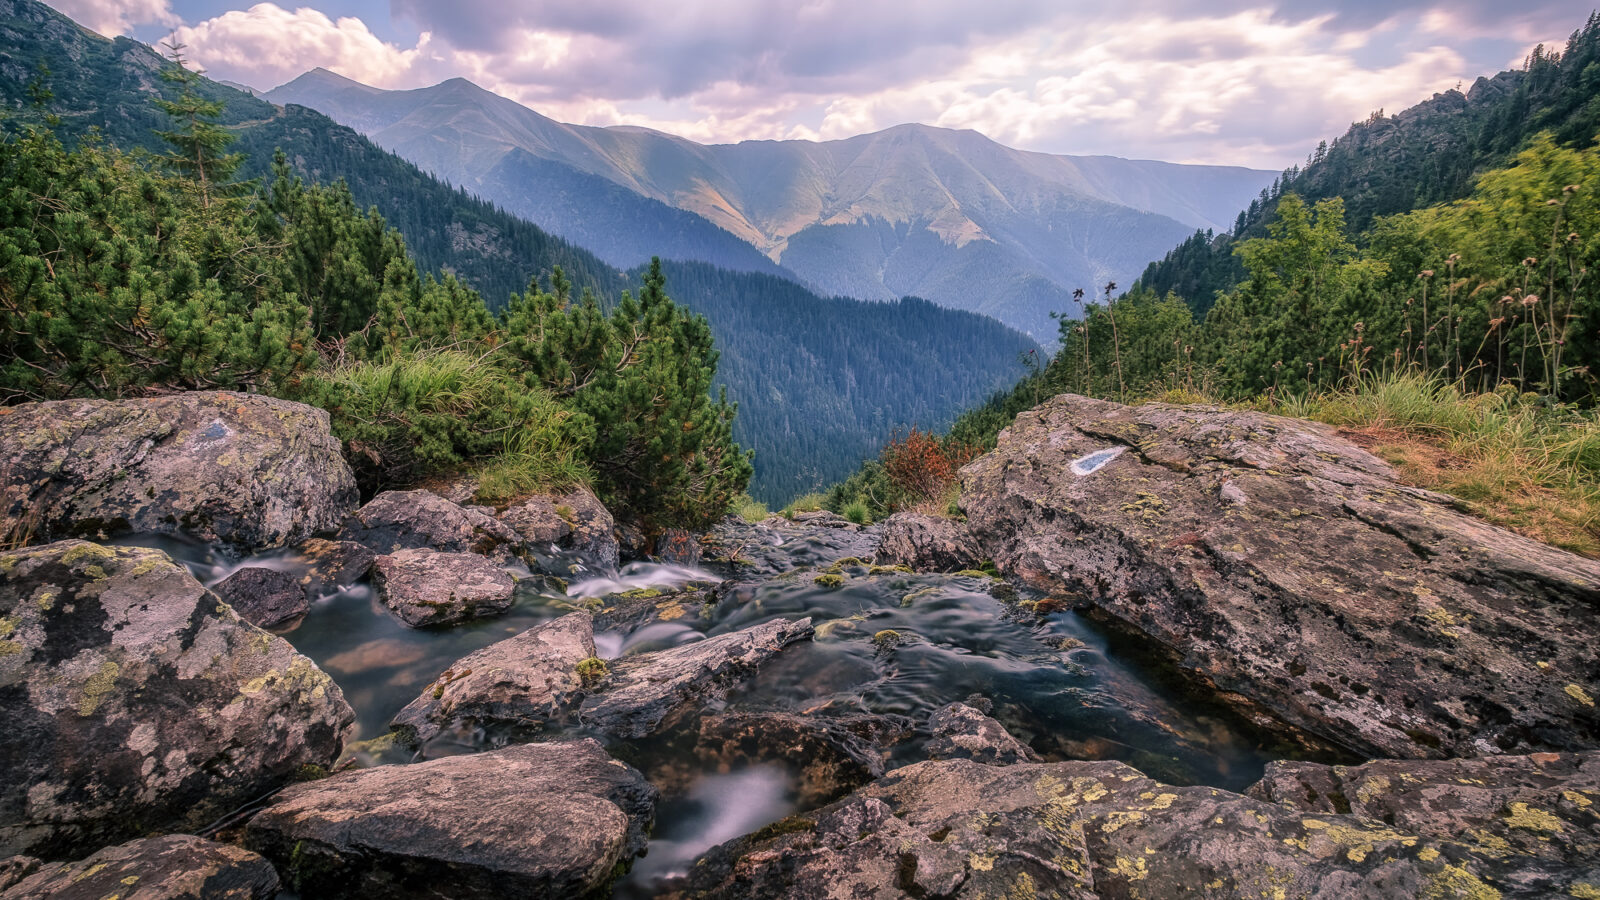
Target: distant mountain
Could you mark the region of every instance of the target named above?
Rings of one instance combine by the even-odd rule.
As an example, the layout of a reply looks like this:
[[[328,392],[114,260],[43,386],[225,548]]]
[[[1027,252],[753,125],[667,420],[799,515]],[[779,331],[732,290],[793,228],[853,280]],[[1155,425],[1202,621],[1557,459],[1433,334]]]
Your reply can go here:
[[[823,297],[773,275],[733,273],[707,265],[667,265],[668,290],[675,300],[708,317],[722,357],[718,375],[740,407],[734,436],[757,453],[753,492],[773,505],[844,476],[900,426],[941,426],[961,410],[1014,382],[1022,370],[1020,356],[1038,345],[989,318],[913,301],[878,303]],[[493,309],[535,277],[546,279],[556,265],[609,303],[639,279],[497,207],[443,183],[316,111],[294,105],[282,109],[215,82],[201,81],[203,95],[226,103],[224,119],[240,138],[234,148],[246,154],[242,177],[264,177],[278,148],[304,177],[323,182],[345,179],[358,203],[374,207],[405,236],[408,248],[426,270],[454,273],[478,290]],[[146,45],[125,38],[103,39],[35,0],[0,0],[0,130],[44,117],[29,106],[27,87],[46,63],[51,73],[41,80],[54,94],[47,111],[59,118],[58,131],[71,138],[95,129],[111,144],[125,148],[162,148],[153,131],[170,125],[150,100],[173,89],[158,76],[169,63]]]
[[[666,258],[702,260],[745,271],[791,272],[820,291],[870,299],[921,296],[945,306],[984,312],[1042,338],[1054,336],[1049,311],[1067,309],[1070,292],[1130,278],[1197,228],[1224,228],[1275,173],[1232,167],[1191,166],[1103,157],[1069,157],[1012,150],[973,132],[906,125],[837,142],[763,141],[708,146],[646,128],[599,128],[559,123],[459,78],[413,91],[383,91],[318,68],[266,94],[267,100],[316,108],[450,182],[469,187],[563,236],[583,242],[616,266],[642,262],[645,245]]]

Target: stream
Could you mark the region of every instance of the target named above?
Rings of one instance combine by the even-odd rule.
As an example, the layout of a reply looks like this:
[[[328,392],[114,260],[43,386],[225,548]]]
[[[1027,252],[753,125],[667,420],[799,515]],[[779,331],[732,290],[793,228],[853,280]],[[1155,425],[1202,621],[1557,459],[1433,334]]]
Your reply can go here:
[[[942,705],[977,695],[993,704],[991,714],[1045,760],[1118,758],[1165,782],[1240,790],[1258,779],[1272,754],[1225,713],[1188,700],[1136,660],[1119,655],[1093,624],[1070,610],[1042,617],[1018,610],[1009,585],[988,577],[873,571],[866,566],[841,566],[842,586],[815,584],[816,570],[872,545],[867,538],[820,528],[777,530],[738,525],[740,567],[631,563],[619,572],[578,572],[568,585],[515,568],[519,581],[514,606],[503,616],[446,629],[409,630],[382,606],[365,580],[316,600],[305,619],[280,634],[335,679],[358,717],[346,751],[361,765],[410,761],[414,756],[387,739],[389,720],[451,663],[485,646],[581,608],[606,607],[625,591],[653,598],[652,613],[629,625],[597,617],[595,642],[603,659],[657,650],[778,619],[812,618],[816,636],[786,648],[728,697],[725,709],[905,716],[919,726]],[[798,812],[799,773],[778,762],[730,766],[696,757],[689,742],[665,739],[625,744],[593,734],[663,791],[649,851],[617,885],[616,898],[652,897],[661,880],[684,871],[706,849]],[[283,552],[232,562],[207,547],[163,537],[123,541],[165,550],[210,587],[246,564],[302,572],[306,562]],[[428,758],[482,749],[483,743],[446,731],[423,748]],[[922,760],[927,734],[921,731],[889,748],[888,768]],[[671,593],[686,587],[703,589],[689,596]],[[733,574],[735,583],[706,592]]]

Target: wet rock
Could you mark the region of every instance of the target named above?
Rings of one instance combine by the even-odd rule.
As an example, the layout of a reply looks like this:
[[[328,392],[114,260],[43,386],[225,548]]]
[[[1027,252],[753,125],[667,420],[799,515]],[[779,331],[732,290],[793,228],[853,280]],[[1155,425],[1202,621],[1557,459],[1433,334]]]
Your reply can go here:
[[[905,565],[920,571],[952,572],[976,568],[982,556],[982,551],[964,523],[949,519],[913,513],[897,513],[883,522],[881,542],[877,552],[877,562],[881,565]]]
[[[1133,407],[1064,395],[1018,417],[992,452],[962,469],[962,502],[985,553],[1007,574],[1048,592],[1076,592],[1091,598],[1096,617],[1139,636],[1197,680],[1264,724],[1370,757],[1482,756],[1512,751],[1591,748],[1600,745],[1599,672],[1600,565],[1459,513],[1451,498],[1401,485],[1389,465],[1315,424],[1255,413],[1152,404]]]
[[[365,545],[381,555],[407,549],[428,549],[449,553],[472,553],[502,561],[514,558],[522,540],[511,527],[484,513],[464,508],[427,491],[385,491],[352,514],[340,531],[340,539]]]
[[[584,701],[580,713],[585,726],[623,738],[641,738],[671,724],[677,715],[720,700],[729,688],[754,674],[759,665],[793,642],[810,638],[813,632],[810,618],[793,621],[778,620],[665,650],[626,657],[609,663],[609,674],[595,689],[595,694]]]
[[[512,605],[515,582],[500,565],[476,554],[441,552],[428,549],[409,549],[377,557],[373,568],[374,586],[382,602],[408,627],[446,626],[503,613]]]
[[[528,744],[497,751],[354,771],[290,788],[248,824],[244,844],[276,862],[284,878],[305,897],[415,898],[585,897],[599,895],[644,847],[657,793],[636,770],[610,758],[594,739],[569,742]]]
[[[864,714],[829,716],[773,712],[732,712],[705,716],[700,722],[696,755],[724,769],[756,763],[783,762],[800,773],[797,801],[802,808],[810,808],[830,801],[883,775],[885,768],[885,748],[911,736],[913,722],[904,716]]]
[[[328,766],[340,753],[342,732],[355,716],[330,678],[283,640],[246,623],[161,551],[68,541],[0,555],[0,852],[59,858],[80,855],[114,842],[159,830],[196,830],[292,779],[304,766]]]
[[[929,757],[936,760],[955,759],[966,759],[988,765],[1008,765],[1033,759],[1031,751],[1008,732],[998,721],[963,703],[956,702],[939,709],[930,717],[928,726],[932,735],[927,748]]]
[[[851,530],[857,530],[861,527],[837,514],[826,510],[817,510],[813,511],[796,512],[791,519],[796,525],[832,528]]]
[[[1517,877],[1506,881],[1518,893],[1561,885],[1560,871],[1587,860],[1591,866],[1598,862],[1596,802],[1600,802],[1600,752],[1572,754],[1549,753],[1440,761],[1380,760],[1349,767],[1287,761],[1270,763],[1262,780],[1247,790],[1250,796],[1305,813],[1348,813],[1365,820],[1383,822],[1398,830],[1430,840],[1459,841],[1519,859]]]
[[[368,575],[378,555],[369,548],[356,542],[312,539],[301,544],[297,549],[298,554],[308,567],[301,580],[301,584],[309,601],[313,602],[354,584]]]
[[[593,613],[596,632],[615,631],[631,633],[654,622],[676,622],[685,624],[701,621],[708,604],[715,606],[725,596],[729,585],[721,584],[708,588],[694,587],[678,590],[645,589],[610,595],[600,598],[601,607]]]
[[[703,557],[703,549],[696,534],[680,529],[668,529],[657,537],[656,548],[658,558],[665,563],[689,566],[698,565]]]
[[[451,722],[465,719],[480,724],[502,724],[534,729],[571,706],[585,686],[577,664],[596,655],[591,618],[581,611],[525,631],[516,636],[494,643],[455,662],[397,715],[391,724],[409,743],[425,743]]]
[[[140,839],[104,849],[80,861],[68,864],[47,864],[0,895],[0,900],[167,900],[270,900],[278,895],[280,883],[272,864],[254,852],[188,835],[173,835]]]
[[[38,858],[26,856],[13,856],[0,861],[0,892],[3,892],[30,876],[39,869],[42,863]]]
[[[899,768],[845,799],[714,849],[694,865],[679,896],[715,898],[860,897],[991,897],[1158,898],[1198,895],[1216,898],[1305,897],[1324,898],[1581,896],[1593,886],[1600,845],[1594,814],[1574,803],[1547,819],[1515,807],[1470,834],[1433,836],[1406,827],[1350,815],[1314,814],[1211,788],[1165,786],[1118,762],[1073,762],[995,767],[954,759]],[[1512,839],[1529,827],[1566,830],[1566,857],[1529,857],[1516,852]],[[1432,790],[1446,798],[1460,787],[1439,783]]]
[[[263,628],[272,628],[303,617],[310,610],[306,592],[295,578],[287,573],[263,567],[243,567],[211,589],[246,621]]]
[[[615,570],[619,562],[619,543],[614,533],[615,523],[611,514],[589,489],[580,488],[564,494],[535,496],[512,506],[498,514],[499,520],[512,528],[536,554],[546,553],[552,547],[578,556],[592,566],[605,570]]]
[[[23,404],[5,409],[0,430],[0,533],[37,543],[79,537],[103,539],[129,533],[187,534],[244,553],[290,545],[337,524],[358,500],[356,485],[324,410],[279,399],[229,392],[204,392],[134,400],[76,400]]]
[[[881,525],[863,529],[853,526],[849,529],[799,524],[779,516],[772,516],[757,525],[736,520],[719,523],[702,539],[703,565],[729,578],[740,580],[760,580],[807,566],[825,568],[844,558],[870,559],[877,550]]]

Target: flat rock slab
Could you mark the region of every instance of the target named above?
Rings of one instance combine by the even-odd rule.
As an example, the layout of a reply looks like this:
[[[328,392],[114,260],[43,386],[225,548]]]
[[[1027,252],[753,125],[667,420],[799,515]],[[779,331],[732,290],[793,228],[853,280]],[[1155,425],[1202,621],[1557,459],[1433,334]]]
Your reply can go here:
[[[290,788],[246,826],[245,845],[273,860],[286,880],[305,897],[415,898],[585,897],[597,894],[643,849],[657,793],[635,769],[610,758],[594,739],[569,742],[528,744],[491,752],[355,771]]]
[[[962,470],[962,504],[985,552],[1004,572],[1042,590],[1079,593],[1103,621],[1146,638],[1153,649],[1263,723],[1370,757],[1472,756],[1600,747],[1600,642],[1600,565],[1466,516],[1445,496],[1401,485],[1388,464],[1315,424],[1256,413],[1153,404],[1131,407],[1064,394],[1018,417],[993,450]]]
[[[915,513],[896,513],[884,521],[876,560],[881,565],[904,565],[920,571],[939,572],[953,572],[976,568],[983,557],[982,551],[965,523],[949,519]]]
[[[286,624],[302,617],[310,610],[310,604],[306,592],[297,580],[288,573],[264,567],[243,567],[211,588],[219,598],[228,603],[246,621],[263,628],[271,628]]]
[[[258,854],[236,847],[186,835],[173,835],[135,840],[104,849],[76,863],[40,865],[32,875],[0,893],[0,900],[169,900],[271,900],[277,896],[281,885],[272,864]]]
[[[130,533],[186,534],[245,553],[294,544],[321,530],[335,528],[359,499],[354,477],[330,431],[328,413],[314,407],[258,395],[227,392],[198,392],[135,400],[74,400],[24,404],[4,409],[0,421],[0,534],[25,536],[35,543],[78,537],[102,539]]]
[[[610,672],[581,707],[580,716],[585,726],[621,738],[642,738],[675,721],[678,714],[699,708],[724,696],[727,690],[755,673],[760,664],[790,644],[811,637],[813,630],[809,617],[796,621],[778,620],[661,651],[639,654],[610,662]]]
[[[397,715],[390,725],[412,744],[426,742],[454,721],[467,720],[479,725],[507,724],[535,730],[574,704],[582,695],[585,683],[576,670],[580,661],[597,656],[590,614],[579,611],[497,642],[455,662]]]
[[[515,582],[502,566],[484,557],[469,553],[449,553],[423,549],[409,549],[378,557],[373,567],[374,585],[382,602],[408,627],[446,626],[503,613],[512,605]]]
[[[161,551],[138,548],[108,548],[78,540],[0,554],[0,842],[0,856],[22,853],[48,858],[71,858],[138,835],[164,830],[197,830],[292,779],[305,765],[328,766],[337,757],[354,714],[331,679],[285,641],[246,623]]]
[[[509,526],[479,510],[462,507],[425,490],[383,492],[356,511],[345,522],[339,534],[340,539],[365,545],[381,555],[403,550],[422,548],[451,553],[472,553],[504,561],[514,558],[521,542],[519,535]]]
[[[1313,813],[1211,788],[1163,785],[1118,762],[1078,762],[987,766],[965,760],[920,763],[896,770],[841,801],[716,848],[691,867],[686,885],[674,896],[718,898],[927,897],[1055,897],[1097,900],[1191,896],[1258,900],[1262,897],[1344,898],[1582,896],[1595,889],[1600,840],[1595,813],[1574,799],[1559,808],[1544,805],[1552,794],[1571,789],[1580,800],[1592,799],[1587,778],[1562,784],[1560,778],[1487,817],[1476,831],[1459,835],[1443,827],[1413,828],[1352,815]],[[1516,848],[1539,835],[1566,834],[1562,854],[1524,855]],[[1427,788],[1442,803],[1472,786],[1438,779]]]
[[[1007,765],[1031,760],[1035,757],[1028,748],[1009,733],[999,722],[973,707],[957,702],[941,708],[930,716],[928,726],[931,736],[927,749],[929,757],[933,759],[967,759],[990,765]]]

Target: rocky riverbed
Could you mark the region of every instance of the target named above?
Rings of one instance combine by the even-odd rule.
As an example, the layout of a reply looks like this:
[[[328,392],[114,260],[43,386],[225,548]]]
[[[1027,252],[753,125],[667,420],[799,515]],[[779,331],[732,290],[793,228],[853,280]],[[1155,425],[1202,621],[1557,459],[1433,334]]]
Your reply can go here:
[[[584,491],[492,508],[424,491],[383,494],[358,507],[315,413],[242,395],[22,407],[0,435],[6,533],[24,544],[0,561],[0,897],[901,897],[1600,897],[1600,764],[1594,631],[1600,567],[1469,519],[1447,498],[1401,486],[1386,465],[1318,427],[1256,414],[1058,398],[1021,417],[995,450],[963,470],[962,519],[902,515],[868,529],[822,513],[661,537],[661,558],[631,560],[608,511]]]

